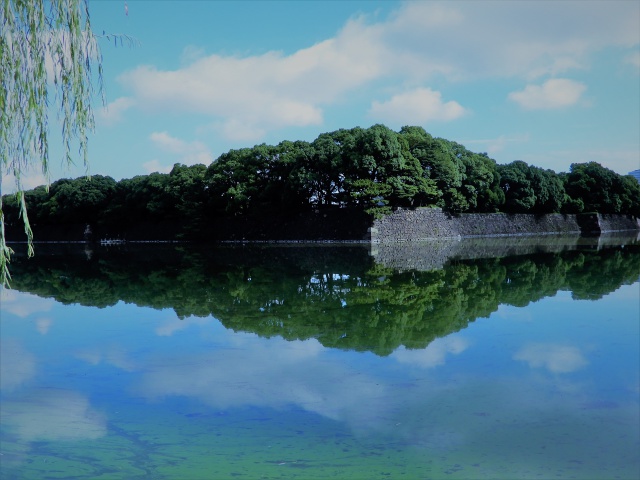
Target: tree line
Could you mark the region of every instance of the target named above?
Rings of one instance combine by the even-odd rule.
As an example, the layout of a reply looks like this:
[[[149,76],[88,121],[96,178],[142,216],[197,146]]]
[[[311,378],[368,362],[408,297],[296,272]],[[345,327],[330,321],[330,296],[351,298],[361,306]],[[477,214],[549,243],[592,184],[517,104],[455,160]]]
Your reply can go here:
[[[276,145],[263,145],[227,151],[209,166],[175,164],[170,174],[154,173],[117,181],[107,176],[58,180],[49,187],[41,186],[24,193],[32,224],[89,224],[125,226],[145,221],[179,221],[188,233],[197,234],[211,218],[234,216],[263,216],[271,214],[297,214],[321,208],[357,208],[377,217],[388,213],[397,208],[440,207],[453,214],[492,212],[519,213],[571,213],[592,212],[640,216],[640,184],[631,176],[622,176],[594,162],[572,164],[568,173],[560,173],[530,165],[520,160],[501,165],[484,153],[473,153],[457,142],[431,136],[422,127],[408,126],[396,132],[383,125],[375,125],[369,128],[342,129],[321,134],[313,141],[284,141]],[[7,195],[3,197],[6,225],[19,224],[20,206],[17,198]]]
[[[230,330],[251,332],[265,337],[280,336],[288,340],[315,338],[326,347],[370,351],[380,355],[388,355],[401,345],[410,348],[424,348],[433,340],[464,328],[476,319],[488,317],[502,305],[524,306],[564,291],[570,291],[574,299],[595,300],[638,280],[640,273],[640,245],[636,242],[620,247],[605,248],[599,251],[577,250],[449,262],[444,268],[430,271],[396,271],[374,262],[363,247],[280,247],[260,246],[201,248],[139,246],[106,251],[102,248],[86,256],[79,246],[65,245],[64,255],[37,255],[31,260],[16,255],[13,288],[65,303],[105,307],[122,301],[156,309],[173,309],[180,318],[213,316]]]

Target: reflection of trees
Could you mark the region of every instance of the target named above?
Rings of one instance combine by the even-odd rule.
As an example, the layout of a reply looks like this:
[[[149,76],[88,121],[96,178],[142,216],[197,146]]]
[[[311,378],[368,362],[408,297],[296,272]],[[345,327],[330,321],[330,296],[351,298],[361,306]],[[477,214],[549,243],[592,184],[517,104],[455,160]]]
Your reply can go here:
[[[425,272],[409,271],[398,273],[374,263],[363,247],[241,247],[217,248],[210,251],[166,247],[135,250],[131,247],[121,251],[94,254],[90,260],[69,250],[63,255],[39,255],[31,260],[21,259],[14,264],[13,287],[63,302],[104,307],[120,301],[156,308],[173,308],[179,317],[214,315],[228,328],[288,339],[317,338],[324,346],[349,349],[369,350],[382,355],[388,354],[401,345],[411,348],[423,348],[436,338],[464,328],[477,318],[489,316],[501,304],[523,306],[563,290],[571,291],[575,299],[597,299],[621,286],[637,281],[640,275],[640,244],[597,251],[574,251],[450,262],[444,269]]]

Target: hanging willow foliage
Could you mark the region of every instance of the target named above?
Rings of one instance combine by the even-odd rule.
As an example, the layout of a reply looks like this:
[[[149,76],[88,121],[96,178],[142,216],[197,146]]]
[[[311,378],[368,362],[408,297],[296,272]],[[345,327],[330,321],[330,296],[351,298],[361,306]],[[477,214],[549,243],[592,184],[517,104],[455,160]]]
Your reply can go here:
[[[87,0],[0,0],[0,180],[6,176],[13,176],[28,244],[29,255],[33,255],[32,232],[29,223],[21,178],[30,167],[39,166],[48,182],[49,176],[49,102],[51,98],[57,107],[62,128],[62,142],[64,146],[64,163],[73,164],[75,147],[86,168],[88,164],[87,135],[95,127],[91,101],[95,93],[93,65],[97,66],[97,78],[98,90],[104,102],[102,78],[102,60],[96,38],[91,29]],[[12,251],[5,241],[5,227],[0,194],[0,285],[7,285],[10,278],[8,265]]]

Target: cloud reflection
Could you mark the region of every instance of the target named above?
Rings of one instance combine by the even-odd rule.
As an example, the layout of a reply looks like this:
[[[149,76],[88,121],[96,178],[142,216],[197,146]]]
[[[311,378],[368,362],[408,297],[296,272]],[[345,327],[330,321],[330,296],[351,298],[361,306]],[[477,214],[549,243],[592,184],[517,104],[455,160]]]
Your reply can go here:
[[[177,332],[188,328],[193,325],[201,326],[209,324],[213,321],[212,317],[208,317],[202,318],[193,316],[188,318],[182,319],[176,318],[178,317],[173,318],[156,328],[155,333],[159,336],[171,336]]]
[[[109,345],[111,346],[99,347],[92,349],[82,350],[75,352],[75,357],[92,365],[97,365],[101,363],[107,364],[128,372],[134,371],[136,368],[135,362],[129,358],[129,356],[123,348],[117,345]]]
[[[36,320],[36,327],[39,333],[43,335],[47,334],[50,328],[53,323],[52,319],[45,317],[43,317]]]
[[[553,373],[569,373],[585,367],[589,363],[578,348],[570,346],[545,343],[537,343],[535,344],[528,344],[524,346],[514,355],[513,359],[527,362],[531,368],[544,368]]]
[[[327,350],[316,340],[298,341],[288,341],[278,338],[246,344],[246,340],[253,335],[234,336],[236,344],[213,352],[187,357],[181,355],[173,361],[165,358],[148,367],[150,371],[143,379],[139,387],[143,394],[152,398],[173,395],[196,397],[209,405],[222,410],[234,407],[258,406],[280,409],[295,405],[307,411],[316,413],[330,419],[345,421],[355,429],[370,428],[368,424],[386,410],[384,399],[387,388],[378,380],[336,360],[321,354]],[[238,344],[241,338],[245,338],[245,345]]]
[[[11,338],[2,338],[0,341],[0,390],[4,393],[10,392],[16,389],[33,377],[36,371],[36,360],[33,354],[27,351],[18,340]]]
[[[105,416],[90,407],[88,399],[76,392],[64,391],[52,391],[48,389],[31,391],[29,395],[3,402],[0,418],[3,426],[13,432],[23,441],[49,441],[91,439],[96,439],[106,435],[107,431]]]
[[[55,300],[42,298],[36,295],[20,292],[2,287],[0,290],[0,311],[7,312],[22,318],[25,318],[35,313],[47,312],[51,310],[55,302]]]
[[[410,350],[402,346],[393,352],[391,356],[401,363],[409,364],[425,368],[432,368],[438,366],[444,365],[448,354],[458,355],[467,349],[469,345],[468,339],[457,337],[436,338],[427,348],[418,350]]]

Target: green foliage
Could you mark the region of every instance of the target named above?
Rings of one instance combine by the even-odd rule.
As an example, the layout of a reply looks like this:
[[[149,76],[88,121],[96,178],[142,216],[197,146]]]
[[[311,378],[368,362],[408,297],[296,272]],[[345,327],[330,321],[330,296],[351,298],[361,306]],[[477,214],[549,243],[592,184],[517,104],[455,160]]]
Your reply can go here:
[[[377,182],[367,178],[349,181],[347,185],[353,202],[357,205],[362,206],[366,212],[377,218],[392,212],[386,199],[392,191],[392,187],[386,184]]]
[[[304,142],[283,142],[275,147],[261,145],[239,150],[233,150],[223,155],[209,167],[206,175],[211,209],[214,214],[241,215],[255,213],[309,210],[317,206],[360,206],[371,213],[390,212],[391,207],[424,205],[436,192],[434,183],[423,176],[421,165],[411,153],[404,137],[381,125],[375,125],[368,129],[357,128],[322,134],[311,144]]]
[[[429,179],[433,188],[430,192],[430,204],[436,204],[453,213],[470,212],[494,212],[499,210],[504,202],[504,195],[500,188],[500,177],[496,163],[485,154],[473,153],[458,143],[439,138],[434,138],[418,127],[403,127],[400,133],[405,139],[412,154],[420,163],[424,172],[423,176]]]
[[[413,153],[415,157],[419,160],[423,168],[427,173],[428,177],[434,181],[439,193],[439,200],[437,205],[446,209],[452,212],[459,212],[466,211],[468,205],[463,197],[460,193],[463,179],[462,166],[457,158],[454,154],[449,141],[442,139],[428,139],[414,148]]]
[[[321,134],[311,145],[309,151],[299,157],[298,168],[300,178],[304,189],[307,193],[311,203],[320,206],[338,205],[343,198],[344,190],[343,147],[345,131],[337,131],[337,132]]]
[[[592,211],[605,214],[627,214],[639,216],[640,210],[640,184],[631,176],[621,176],[595,162],[578,164],[571,164],[570,172],[565,178],[565,188],[569,196],[577,202],[581,202],[582,211]]]
[[[50,196],[44,206],[50,210],[47,215],[48,219],[53,219],[55,223],[61,224],[68,223],[89,223],[93,221],[97,212],[104,210],[107,206],[112,197],[116,187],[116,182],[110,177],[97,175],[89,178],[83,178],[62,182],[55,182],[50,189]]]
[[[139,223],[173,223],[178,236],[190,236],[197,235],[205,221],[203,217],[204,207],[207,201],[205,176],[207,169],[204,165],[187,166],[182,164],[175,164],[170,174],[153,173],[149,175],[135,177],[118,182],[111,199],[102,211],[97,212],[88,223],[109,226],[111,230],[120,231]]]
[[[162,219],[166,216],[173,215],[175,206],[168,194],[169,186],[169,175],[155,172],[148,175],[134,177],[130,179],[126,179],[119,182],[113,200],[105,213],[106,220],[114,222],[118,219],[125,224],[129,224],[144,221],[150,221]]]
[[[2,149],[1,163],[5,171],[14,174],[19,188],[21,173],[34,161],[41,165],[46,176],[49,163],[48,136],[48,99],[49,95],[47,61],[52,63],[53,83],[63,121],[62,138],[67,162],[72,163],[71,151],[73,140],[77,139],[86,166],[87,163],[87,134],[94,124],[91,103],[93,92],[92,64],[98,61],[98,72],[101,76],[100,55],[96,39],[91,30],[88,8],[85,0],[70,0],[62,2],[45,2],[41,0],[6,0],[0,3],[0,16],[2,24],[2,36],[0,40],[0,76],[3,80],[0,85],[2,114],[0,118],[0,142],[7,147]]]
[[[510,213],[526,213],[532,210],[536,203],[536,198],[529,174],[529,167],[524,161],[515,161],[510,164],[500,167],[501,185],[505,193],[505,200],[504,211]]]
[[[500,176],[497,164],[485,154],[477,154],[464,149],[461,159],[465,167],[466,178],[463,182],[463,187],[462,191],[466,192],[466,196],[469,207],[468,211],[488,213],[500,211],[505,201],[504,193],[500,186]]]
[[[569,200],[566,195],[562,178],[552,170],[545,170],[538,167],[530,166],[525,162],[518,160],[508,164],[499,166],[498,170],[501,177],[500,184],[505,196],[504,211],[510,213],[534,213],[538,214],[555,213],[566,210],[565,205]]]
[[[230,151],[220,156],[218,160],[210,165],[207,171],[206,176],[212,206],[215,212],[235,215],[248,213],[268,207],[272,205],[268,200],[273,200],[277,198],[278,192],[277,185],[282,182],[283,174],[277,148],[263,144],[252,147]]]

